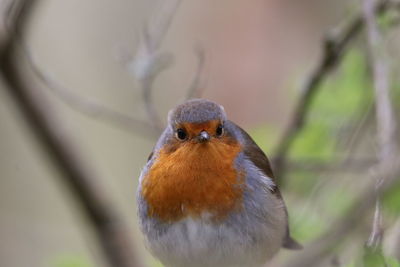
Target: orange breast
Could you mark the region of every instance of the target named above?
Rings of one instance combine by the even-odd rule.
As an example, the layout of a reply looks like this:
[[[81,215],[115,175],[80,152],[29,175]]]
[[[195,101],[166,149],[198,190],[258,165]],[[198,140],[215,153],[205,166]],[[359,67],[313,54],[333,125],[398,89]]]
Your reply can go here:
[[[213,139],[204,144],[192,143],[183,143],[175,149],[162,149],[159,153],[158,157],[146,176],[144,177],[142,194],[148,205],[148,215],[151,217],[156,217],[164,221],[175,221],[188,216],[201,216],[204,212],[208,212],[213,220],[217,220],[226,216],[230,211],[240,208],[243,192],[244,174],[237,171],[234,167],[234,160],[241,149],[239,143],[229,142],[225,142],[220,139]]]

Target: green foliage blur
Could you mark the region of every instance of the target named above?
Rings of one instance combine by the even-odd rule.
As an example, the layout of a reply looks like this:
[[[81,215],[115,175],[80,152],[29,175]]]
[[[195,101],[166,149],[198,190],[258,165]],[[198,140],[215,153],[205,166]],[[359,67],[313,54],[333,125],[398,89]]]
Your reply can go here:
[[[364,51],[353,49],[346,53],[341,64],[335,73],[325,80],[312,103],[311,111],[306,120],[306,125],[298,135],[289,153],[289,164],[296,161],[295,168],[289,168],[289,172],[285,177],[285,186],[282,191],[288,205],[292,235],[305,244],[329,230],[330,224],[345,212],[353,202],[354,193],[368,176],[368,170],[374,164],[369,159],[376,160],[374,99],[373,85],[371,81],[370,72],[367,68],[367,60]],[[364,244],[367,239],[372,221],[366,220],[360,230],[361,234],[354,239],[353,253],[344,266],[400,266],[396,259],[388,257],[381,253],[372,253],[364,248]],[[383,196],[384,217],[387,222],[391,222],[400,216],[400,185],[394,187]],[[268,127],[264,126],[251,132],[254,138],[264,151],[272,151],[273,144],[277,142],[277,133]],[[392,92],[397,115],[400,110],[400,86],[398,82],[394,84]],[[312,166],[336,166],[336,171],[313,168]],[[364,166],[355,166],[353,171],[350,160],[365,162]],[[347,164],[349,171],[340,170],[340,166]],[[381,23],[389,23],[390,18],[383,18]],[[333,250],[339,253],[345,249],[340,247]]]
[[[65,254],[63,255],[59,255],[54,259],[53,259],[49,265],[51,267],[94,267],[89,261],[89,260],[82,256],[73,254]]]

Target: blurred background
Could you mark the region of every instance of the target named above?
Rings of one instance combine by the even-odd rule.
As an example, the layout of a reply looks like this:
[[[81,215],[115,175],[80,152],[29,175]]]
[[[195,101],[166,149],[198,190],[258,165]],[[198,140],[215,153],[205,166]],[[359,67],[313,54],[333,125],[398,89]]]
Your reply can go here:
[[[185,100],[196,76],[200,78],[199,89],[202,97],[218,102],[224,106],[229,118],[246,129],[271,159],[286,127],[289,123],[302,87],[322,56],[325,37],[340,29],[361,12],[361,1],[300,0],[254,0],[250,1],[228,0],[182,1],[173,13],[172,20],[157,48],[157,53],[165,53],[170,66],[155,76],[151,91],[154,107],[165,125],[168,110]],[[344,214],[354,199],[355,194],[369,178],[369,168],[377,162],[378,143],[376,137],[373,88],[365,35],[363,31],[348,47],[336,69],[325,78],[312,102],[305,126],[299,133],[289,151],[282,191],[288,206],[293,237],[306,245],[328,230],[331,223]],[[157,24],[168,10],[169,1],[139,0],[132,1],[80,0],[58,1],[40,0],[31,12],[24,43],[31,56],[43,72],[78,98],[89,99],[108,108],[144,121],[149,121],[145,102],[142,97],[143,84],[138,77],[141,65],[133,60],[140,55],[143,29],[148,25],[149,31],[164,27]],[[1,82],[0,99],[0,267],[81,267],[106,266],[100,249],[75,196],[64,184],[58,169],[53,166],[23,119],[18,107]],[[98,183],[105,187],[134,234],[137,248],[148,266],[161,266],[145,249],[137,223],[135,196],[140,171],[157,139],[156,135],[142,134],[140,129],[127,130],[86,114],[63,99],[30,72],[32,86],[45,93],[59,113],[60,123],[72,133],[82,156],[98,173]],[[363,255],[363,248],[371,230],[373,207],[370,214],[363,218],[340,245],[332,249],[317,266],[357,266]],[[379,17],[385,40],[384,47],[389,56],[391,96],[397,120],[400,110],[400,82],[399,71],[400,27],[396,27],[400,12],[393,11]],[[400,266],[400,191],[397,186],[383,201],[384,234],[383,249],[388,266]],[[280,266],[296,252],[282,250],[270,266]],[[199,58],[204,61],[199,72]]]

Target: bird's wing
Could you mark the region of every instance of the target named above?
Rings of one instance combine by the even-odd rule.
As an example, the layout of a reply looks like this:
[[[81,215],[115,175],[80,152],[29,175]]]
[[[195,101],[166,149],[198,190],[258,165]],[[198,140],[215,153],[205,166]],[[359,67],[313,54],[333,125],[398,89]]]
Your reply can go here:
[[[254,141],[249,134],[240,127],[234,123],[230,121],[228,122],[232,125],[235,130],[239,131],[245,143],[244,146],[244,152],[247,157],[253,162],[256,167],[263,171],[265,175],[272,179],[276,183],[275,178],[269,161],[266,155]]]
[[[249,134],[240,127],[233,122],[229,121],[230,124],[239,131],[243,138],[245,142],[244,149],[244,153],[252,162],[255,166],[261,170],[264,174],[270,178],[276,183],[276,179],[275,178],[269,161],[266,155],[254,141]],[[283,242],[282,247],[290,249],[301,249],[302,245],[300,244],[290,236],[289,226],[287,225],[286,235]],[[281,194],[278,187],[276,186],[270,191],[278,198],[282,200],[286,214],[288,214],[286,206],[284,202]]]
[[[149,155],[147,159],[147,162],[151,160],[153,156],[154,152],[154,148]]]

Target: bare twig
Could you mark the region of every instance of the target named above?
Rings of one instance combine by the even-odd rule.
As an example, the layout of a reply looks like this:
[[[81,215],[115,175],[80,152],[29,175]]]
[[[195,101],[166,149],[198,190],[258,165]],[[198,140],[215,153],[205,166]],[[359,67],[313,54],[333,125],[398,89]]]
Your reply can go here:
[[[147,74],[141,78],[137,77],[141,84],[142,89],[142,93],[143,99],[148,116],[148,118],[152,125],[155,130],[160,131],[163,129],[163,124],[158,114],[153,102],[152,97],[152,92],[153,84],[158,74],[169,67],[172,61],[172,55],[165,53],[155,59],[153,64],[152,70]]]
[[[311,104],[324,78],[337,66],[346,50],[349,43],[356,38],[364,26],[362,14],[358,14],[343,30],[328,38],[325,42],[325,46],[323,54],[320,61],[312,72],[301,91],[301,95],[295,107],[290,121],[278,143],[273,161],[274,169],[279,183],[283,183],[286,169],[286,165],[287,155],[295,139],[304,126],[307,117],[310,110]],[[390,2],[384,1],[375,6],[375,12],[379,14],[385,12],[390,6]]]
[[[6,29],[14,26],[15,24],[15,19],[21,11],[21,8],[23,8],[24,4],[21,5],[21,2],[18,0],[6,0],[2,2],[1,1],[1,5],[2,17],[4,17],[4,21],[5,27]]]
[[[163,125],[158,115],[152,99],[152,91],[154,82],[159,73],[167,68],[172,62],[172,54],[159,52],[161,44],[169,28],[173,18],[182,0],[170,0],[162,3],[162,7],[158,14],[154,17],[152,22],[147,25],[143,31],[142,41],[139,46],[137,53],[133,61],[130,62],[126,65],[131,72],[141,84],[143,98],[148,116],[149,119],[155,129],[161,130],[163,129]]]
[[[151,21],[146,28],[144,35],[146,44],[145,45],[149,50],[151,54],[155,53],[160,47],[164,39],[166,34],[169,29],[174,17],[181,2],[181,0],[169,0],[165,1],[159,1],[159,8],[157,8],[157,12],[153,14],[152,20]]]
[[[388,57],[385,52],[384,45],[375,17],[375,15],[371,10],[371,6],[375,2],[371,0],[364,0],[364,11],[367,28],[369,48],[369,53],[370,53],[373,66],[373,79],[375,91],[376,105],[376,114],[378,139],[380,147],[380,153],[379,157],[382,161],[391,156],[395,152],[396,144],[395,140],[396,124],[392,105],[390,101],[390,81],[389,83],[390,76],[390,72],[388,64]]]
[[[157,138],[162,132],[163,125],[157,113],[152,100],[151,94],[154,81],[158,74],[169,66],[172,61],[172,56],[168,53],[159,53],[158,50],[163,39],[171,23],[180,1],[174,0],[164,6],[163,12],[159,18],[156,16],[150,27],[146,27],[143,34],[143,41],[140,46],[135,60],[129,68],[134,68],[134,74],[141,83],[144,101],[149,120],[141,120],[111,109],[91,99],[76,95],[70,90],[61,85],[46,72],[42,70],[28,48],[21,42],[29,64],[37,77],[54,93],[63,101],[71,107],[84,114],[91,117],[96,118],[145,137],[153,139]]]
[[[98,177],[83,159],[72,137],[67,128],[63,126],[53,105],[40,90],[34,90],[31,84],[21,74],[18,67],[20,63],[17,48],[17,36],[22,36],[27,25],[26,20],[35,1],[31,0],[21,1],[16,2],[18,12],[13,12],[9,20],[10,33],[0,45],[0,73],[3,79],[5,86],[19,107],[30,127],[45,151],[49,154],[49,158],[59,169],[65,182],[76,196],[94,229],[110,265],[114,267],[136,267],[141,266],[126,227],[123,223],[106,191],[99,184]]]
[[[191,84],[188,90],[188,92],[187,99],[196,98],[200,97],[202,92],[201,91],[203,85],[201,84],[202,82],[202,78],[201,80],[203,69],[204,69],[205,53],[204,49],[201,47],[197,47],[195,50],[197,58],[197,68]]]
[[[374,216],[373,217],[372,229],[369,237],[366,243],[366,246],[374,250],[380,250],[382,243],[384,231],[382,224],[383,223],[383,219],[381,209],[380,196],[376,195]],[[377,179],[381,179],[381,176],[380,178]]]
[[[327,231],[323,234],[315,241],[305,247],[305,249],[296,254],[293,258],[283,265],[285,267],[308,267],[317,266],[325,257],[331,253],[333,249],[346,240],[350,236],[353,229],[363,221],[362,219],[375,203],[375,193],[383,194],[394,187],[400,186],[398,178],[400,174],[400,158],[397,154],[392,156],[389,160],[380,165],[376,172],[371,175],[371,179],[368,180],[368,185],[358,193],[353,204],[344,215],[339,218],[336,222],[329,226]],[[386,177],[380,188],[376,188],[374,181],[380,177]]]
[[[371,0],[363,0],[363,14],[366,25],[369,48],[372,63],[374,88],[375,88],[377,133],[380,148],[379,155],[379,164],[384,164],[385,161],[390,160],[391,156],[395,152],[396,144],[394,137],[396,125],[390,100],[389,92],[390,88],[389,81],[389,67],[387,63],[387,58],[383,44],[381,34],[378,27],[374,10],[375,1]],[[376,194],[376,200],[375,211],[371,233],[366,244],[368,247],[375,250],[381,247],[383,235],[381,208],[379,198],[379,194]],[[385,177],[378,177],[377,186],[379,188],[382,182]]]
[[[368,186],[358,194],[351,208],[333,224],[328,229],[326,233],[322,235],[308,246],[284,266],[289,267],[306,267],[316,266],[335,248],[341,243],[345,241],[352,231],[362,220],[362,219],[375,204],[376,207],[374,217],[374,226],[375,230],[371,234],[374,244],[379,243],[382,236],[380,230],[382,229],[381,224],[381,211],[376,197],[383,194],[394,186],[400,186],[397,178],[400,174],[400,158],[398,152],[393,149],[395,146],[393,136],[388,133],[394,133],[392,127],[396,124],[390,119],[392,111],[388,111],[388,106],[390,109],[390,101],[386,102],[382,101],[386,107],[386,114],[381,113],[384,116],[389,116],[389,123],[387,117],[385,118],[387,126],[378,126],[379,130],[386,129],[381,140],[385,140],[391,144],[391,148],[387,148],[386,152],[382,152],[381,155],[385,155],[385,160],[380,162],[377,166],[375,172],[371,175],[371,179],[368,180]],[[380,13],[390,7],[389,2],[385,1],[378,4],[375,9],[371,7],[370,11],[373,14]],[[357,20],[359,24],[357,32],[359,32],[362,26],[362,15],[358,15]],[[380,71],[378,75],[386,75]],[[380,181],[377,186],[375,181]],[[382,82],[380,86],[386,83]],[[387,97],[387,89],[385,93]],[[384,181],[381,177],[385,177]],[[381,144],[385,142],[380,141]],[[381,100],[377,99],[377,102]]]
[[[104,121],[147,138],[155,139],[162,133],[163,126],[154,106],[152,101],[151,94],[153,84],[155,79],[159,73],[167,68],[172,63],[172,56],[167,53],[158,53],[158,50],[180,2],[173,0],[170,4],[165,6],[162,18],[157,20],[153,23],[151,28],[145,28],[143,35],[143,41],[138,50],[136,59],[132,62],[128,62],[128,67],[133,68],[133,72],[141,83],[144,100],[149,120],[144,121],[119,112],[111,109],[91,99],[76,95],[70,90],[61,85],[46,72],[39,65],[28,48],[21,43],[29,64],[37,77],[63,101],[71,107],[84,114],[91,117],[100,119]]]
[[[66,88],[60,84],[47,73],[48,72],[43,71],[26,46],[21,42],[21,45],[28,63],[36,76],[54,93],[63,101],[71,107],[86,115],[112,124],[121,128],[142,136],[146,138],[155,139],[162,133],[159,129],[155,129],[152,125],[145,121],[140,120],[111,109],[93,100],[74,94],[70,89]]]
[[[58,97],[72,108],[86,115],[114,125],[122,129],[127,130],[147,138],[154,139],[161,134],[163,126],[154,106],[151,95],[153,84],[158,74],[169,66],[172,61],[172,56],[167,53],[158,53],[158,50],[180,2],[175,0],[165,6],[161,18],[157,19],[157,15],[151,28],[145,28],[143,35],[143,41],[138,50],[137,56],[135,60],[129,68],[134,68],[133,72],[141,83],[144,102],[148,116],[148,120],[141,120],[109,108],[91,99],[77,95],[70,90],[59,83],[47,72],[45,72],[34,58],[28,47],[21,42],[21,45],[31,67],[37,77]],[[198,59],[198,68],[189,92],[195,93],[200,80],[199,76],[204,63],[204,51],[200,50],[197,51]]]

